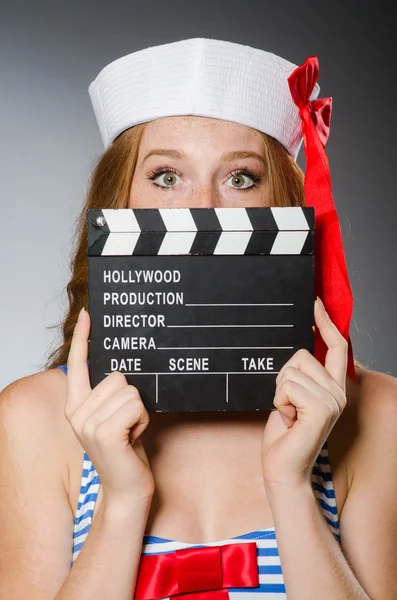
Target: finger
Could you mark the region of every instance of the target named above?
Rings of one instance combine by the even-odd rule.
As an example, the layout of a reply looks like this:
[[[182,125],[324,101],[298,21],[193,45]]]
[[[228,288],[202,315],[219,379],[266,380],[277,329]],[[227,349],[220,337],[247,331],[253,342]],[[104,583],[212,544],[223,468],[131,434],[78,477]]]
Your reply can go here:
[[[96,431],[98,436],[105,442],[109,442],[109,445],[113,445],[117,439],[117,435],[121,432],[126,444],[132,444],[135,440],[145,429],[149,422],[149,416],[144,406],[136,403],[126,402],[113,414],[99,425]]]
[[[298,383],[292,380],[286,380],[282,386],[277,391],[273,402],[277,409],[285,414],[286,408],[290,404],[294,405],[296,409],[298,423],[310,424],[313,420],[313,414],[321,413],[324,419],[333,425],[339,415],[339,411],[334,404],[319,401],[319,397],[314,394]]]
[[[313,396],[318,398],[320,402],[327,402],[330,407],[336,409],[337,413],[340,414],[344,408],[332,394],[330,391],[321,386],[304,372],[292,367],[290,367],[285,370],[283,375],[278,384],[281,387],[286,379],[289,379],[299,384],[310,392]]]
[[[119,371],[111,371],[108,375],[101,380],[95,387],[93,391],[96,398],[98,403],[105,399],[110,395],[120,389],[129,386],[126,378],[124,374]]]
[[[91,414],[101,406],[108,403],[110,397],[117,394],[121,389],[128,389],[128,387],[134,387],[128,385],[125,375],[118,371],[113,371],[101,381],[97,385],[75,409],[76,421],[83,422],[90,417]]]
[[[325,363],[325,369],[329,374],[337,383],[345,393],[346,384],[346,374],[348,358],[348,345],[344,337],[340,332],[329,316],[326,310],[321,308],[321,303],[316,299],[314,313],[316,324],[323,340],[328,347]]]
[[[289,380],[284,382],[282,386],[278,387],[273,402],[274,405],[281,414],[286,417],[288,421],[292,423],[295,418],[298,419],[298,411],[301,417],[303,408],[307,408],[307,400],[305,404],[302,397],[301,399],[296,397],[296,392],[301,386],[297,383],[291,380]]]
[[[279,386],[286,373],[291,369],[296,370],[305,374],[330,394],[339,407],[341,411],[346,403],[345,394],[338,384],[330,375],[319,361],[306,349],[299,349],[285,364],[280,371],[276,379],[276,385]],[[308,381],[306,386],[310,388]]]
[[[84,430],[86,427],[85,423],[89,424],[88,428],[93,429],[112,415],[121,406],[127,402],[136,402],[137,400],[141,403],[140,397],[138,392],[135,388],[135,394],[132,388],[134,386],[128,386],[120,389],[111,395],[107,397],[99,405],[95,401],[88,402],[93,399],[91,397],[80,405],[76,410],[75,415],[75,419],[83,425]]]
[[[294,422],[297,418],[297,410],[295,406],[289,401],[281,406],[274,404],[279,411],[284,421],[287,426],[292,426]]]
[[[135,424],[130,431],[129,440],[132,445],[137,439],[141,435],[148,425],[150,421],[150,417],[148,412],[146,408],[142,403],[141,407],[141,411],[138,420]]]
[[[90,318],[88,311],[82,310],[80,313],[74,329],[67,362],[68,375],[67,376],[67,398],[66,403],[69,411],[73,412],[76,408],[87,396],[91,391],[88,367],[87,363],[88,349],[88,339],[90,328]]]
[[[320,386],[334,394],[341,395],[341,391],[339,387],[323,366],[307,349],[301,348],[285,363],[276,378],[276,384],[279,385],[287,370],[290,368],[298,370],[304,373],[314,380]]]

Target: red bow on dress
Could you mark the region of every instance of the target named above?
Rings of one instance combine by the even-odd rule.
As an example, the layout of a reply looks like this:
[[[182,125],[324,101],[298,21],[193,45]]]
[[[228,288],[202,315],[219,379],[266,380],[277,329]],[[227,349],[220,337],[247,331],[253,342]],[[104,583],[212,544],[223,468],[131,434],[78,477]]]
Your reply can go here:
[[[353,307],[353,298],[346,267],[342,237],[338,217],[334,206],[328,160],[324,148],[329,136],[332,107],[332,97],[310,101],[310,97],[318,78],[319,62],[316,56],[308,57],[304,64],[296,68],[288,78],[289,87],[294,103],[298,106],[301,119],[306,161],[306,167],[304,187],[307,206],[315,206],[315,287],[316,295],[320,296],[331,319],[348,343],[348,356],[347,375],[356,382],[353,354],[349,330]],[[328,348],[316,327],[314,353],[321,364],[325,367],[325,358]]]
[[[134,596],[135,600],[151,600],[176,595],[181,600],[228,600],[229,596],[226,588],[233,587],[259,587],[259,581],[257,558],[257,547],[255,542],[245,542],[218,546],[180,549],[170,553],[146,555],[141,556]]]

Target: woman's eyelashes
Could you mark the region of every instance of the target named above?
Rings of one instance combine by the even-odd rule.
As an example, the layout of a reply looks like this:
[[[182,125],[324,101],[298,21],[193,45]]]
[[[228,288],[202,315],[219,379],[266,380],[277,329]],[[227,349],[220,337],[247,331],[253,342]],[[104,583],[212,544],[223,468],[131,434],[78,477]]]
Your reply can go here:
[[[228,179],[232,178],[234,184],[229,186],[238,191],[247,191],[252,190],[257,187],[261,180],[261,177],[254,171],[246,167],[242,168],[236,169],[229,173],[227,180]],[[176,177],[182,177],[182,174],[173,167],[163,166],[155,169],[148,174],[148,179],[152,181],[155,186],[165,191],[179,187],[173,183],[175,183]],[[245,176],[251,179],[253,183],[248,186],[245,185],[246,181],[244,181]],[[154,182],[158,177],[165,185]],[[159,177],[162,175],[166,175],[166,177]]]

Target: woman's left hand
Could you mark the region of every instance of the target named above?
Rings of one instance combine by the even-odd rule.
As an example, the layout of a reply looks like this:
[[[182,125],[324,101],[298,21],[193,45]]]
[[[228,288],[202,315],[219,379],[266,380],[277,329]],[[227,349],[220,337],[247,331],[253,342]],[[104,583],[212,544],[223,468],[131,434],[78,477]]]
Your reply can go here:
[[[328,348],[324,367],[307,349],[300,349],[284,364],[276,379],[277,387],[273,403],[277,410],[272,410],[265,427],[262,443],[262,469],[265,486],[301,486],[310,482],[313,465],[326,439],[346,405],[346,377],[348,344],[317,299],[314,312],[316,326]]]

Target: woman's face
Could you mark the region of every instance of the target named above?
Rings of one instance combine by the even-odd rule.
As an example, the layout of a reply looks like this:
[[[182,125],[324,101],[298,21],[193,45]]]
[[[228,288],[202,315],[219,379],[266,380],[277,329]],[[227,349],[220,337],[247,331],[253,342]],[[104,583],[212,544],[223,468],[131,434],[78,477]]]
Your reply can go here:
[[[137,163],[131,186],[127,208],[167,208],[235,207],[269,206],[269,195],[266,166],[263,149],[263,140],[261,134],[253,128],[227,121],[197,116],[177,116],[157,119],[148,123],[141,140]]]

